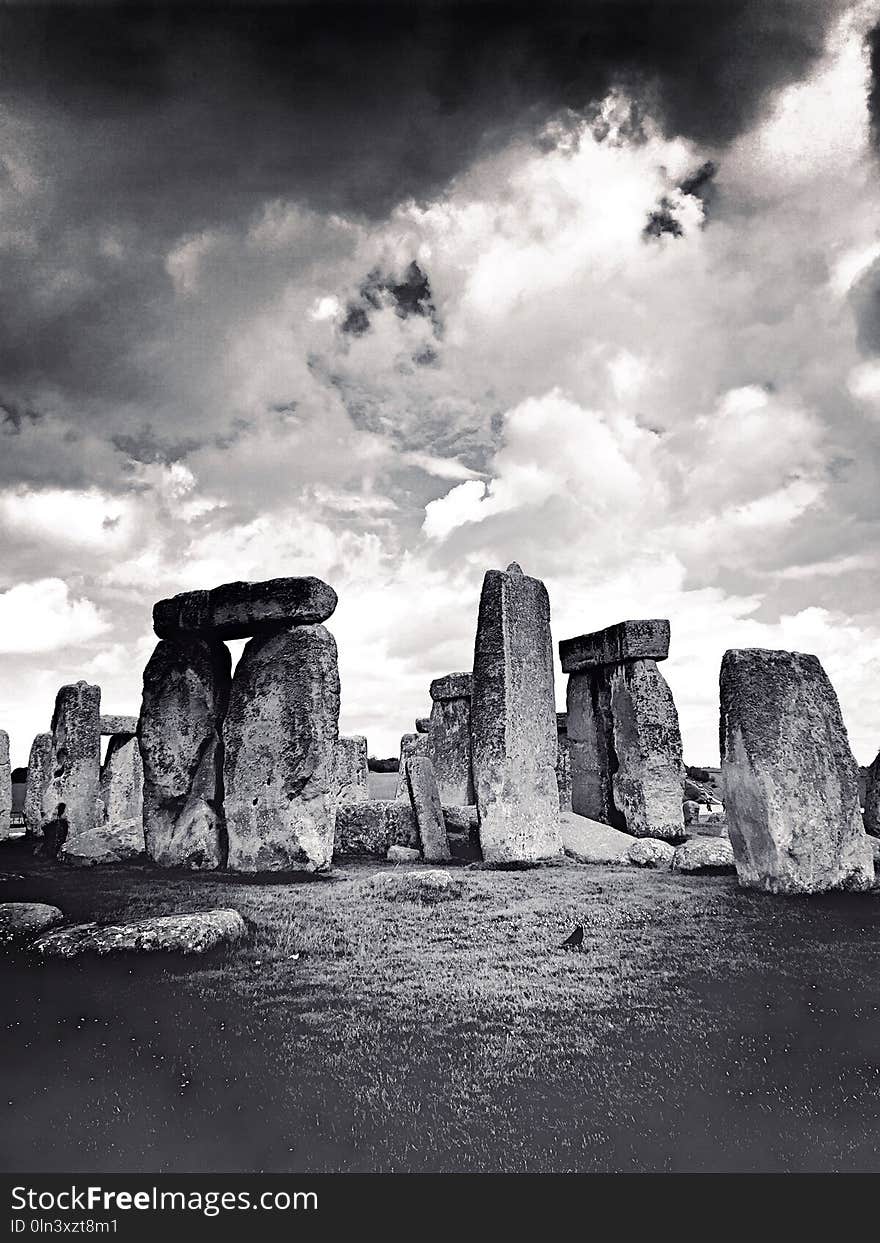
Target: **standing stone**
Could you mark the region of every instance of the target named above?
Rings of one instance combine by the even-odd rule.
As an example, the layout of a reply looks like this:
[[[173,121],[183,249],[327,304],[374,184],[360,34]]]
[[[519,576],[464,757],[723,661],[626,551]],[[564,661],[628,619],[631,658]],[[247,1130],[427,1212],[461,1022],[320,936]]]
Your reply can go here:
[[[611,710],[613,725],[613,745],[619,767],[612,777],[614,805],[624,819],[626,830],[634,836],[676,840],[683,836],[683,786],[684,776],[681,738],[677,713],[669,687],[653,660],[641,659],[614,667],[610,676]]]
[[[866,785],[864,811],[864,826],[867,833],[873,836],[880,837],[880,754],[879,752],[868,770]]]
[[[337,802],[349,805],[368,801],[368,756],[367,739],[361,735],[338,738],[335,751],[335,786]]]
[[[427,754],[433,764],[442,802],[451,805],[466,805],[474,802],[471,754],[471,701],[473,680],[471,673],[455,673],[433,680],[430,687],[432,709],[429,724]]]
[[[100,814],[100,687],[80,681],[75,684],[62,686],[57,694],[52,722],[53,748],[51,777],[44,792],[43,807],[44,820],[54,817],[58,802],[65,802],[69,831],[66,846],[73,846],[78,835],[91,831],[98,822]]]
[[[418,755],[422,756],[427,755],[428,741],[428,735],[421,733],[408,733],[401,736],[398,778],[395,793],[395,800],[409,801],[409,793],[405,767],[407,758]]]
[[[859,804],[858,769],[850,749],[836,694],[817,657],[796,652],[744,649],[725,652],[720,677],[721,705],[720,733],[724,802],[740,885],[776,893],[812,893],[835,889],[867,889],[874,882],[873,852],[864,831]]]
[[[334,758],[337,740],[340,690],[335,639],[322,625],[299,626],[250,640],[235,671],[223,733],[225,805],[229,869],[251,872],[325,869],[331,864],[335,821],[335,783]]]
[[[418,828],[423,857],[428,862],[448,861],[451,857],[437,780],[431,760],[421,755],[408,758],[405,765],[408,786]]]
[[[12,790],[9,737],[6,731],[0,730],[0,840],[8,840],[11,836]]]
[[[104,807],[104,820],[108,825],[117,826],[130,822],[143,823],[143,766],[137,739],[127,734],[111,736],[101,774],[101,794]]]
[[[559,824],[559,800],[556,776],[557,742],[549,600],[544,583],[524,575],[515,562],[505,572],[488,570],[483,581],[475,645],[471,723],[473,780],[480,819],[480,843],[486,862],[530,861],[558,857],[562,852]]]
[[[159,641],[145,670],[143,696],[138,735],[144,775],[143,800],[146,851],[153,862],[161,866],[212,870],[226,864],[226,840],[222,808],[222,750],[220,731],[229,696],[231,656],[222,642],[193,637]]]
[[[563,670],[569,673],[567,730],[569,743],[572,792],[571,807],[576,813],[613,826],[639,837],[652,837],[676,841],[685,837],[682,810],[684,773],[679,722],[671,691],[655,662],[669,654],[669,622],[659,619],[623,622],[600,631],[559,643]]]
[[[557,711],[557,758],[556,771],[560,810],[570,810],[572,805],[572,794],[570,748],[568,733],[567,713]]]
[[[52,733],[40,733],[34,738],[29,755],[24,811],[27,835],[33,837],[42,837],[43,811],[45,791],[52,776]]]

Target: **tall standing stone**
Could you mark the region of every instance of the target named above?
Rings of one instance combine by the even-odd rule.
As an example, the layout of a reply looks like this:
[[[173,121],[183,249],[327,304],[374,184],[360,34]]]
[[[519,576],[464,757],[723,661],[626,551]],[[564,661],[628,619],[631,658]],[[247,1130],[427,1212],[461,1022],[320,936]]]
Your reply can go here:
[[[470,726],[473,679],[470,672],[450,674],[432,681],[430,688],[432,704],[428,735],[427,754],[433,765],[442,802],[451,805],[473,804],[474,798],[472,771]]]
[[[42,825],[44,821],[44,798],[47,786],[52,777],[52,733],[42,733],[35,736],[29,754],[24,810],[27,834],[32,837],[42,836]]]
[[[12,792],[11,769],[9,737],[6,731],[0,730],[0,840],[6,840],[11,837]]]
[[[77,836],[92,831],[100,817],[100,687],[80,681],[74,684],[62,686],[57,694],[52,722],[53,748],[51,778],[44,791],[43,810],[45,819],[53,817],[58,803],[65,802],[69,831],[67,844],[73,845]]]
[[[350,805],[368,801],[368,754],[367,739],[362,736],[339,737],[336,745],[334,758],[336,799],[340,804]]]
[[[473,779],[480,820],[480,843],[486,862],[530,861],[556,857],[562,853],[559,825],[559,800],[556,776],[557,742],[549,600],[544,583],[525,575],[515,562],[505,572],[489,570],[483,580],[475,645],[471,723]]]
[[[684,838],[682,807],[684,775],[679,721],[671,692],[656,663],[668,656],[670,629],[668,620],[655,619],[625,622],[559,643],[563,671],[569,673],[567,726],[571,772],[571,807],[576,813],[623,830],[635,836],[675,840]]]
[[[431,760],[423,756],[415,756],[407,759],[405,766],[409,792],[416,820],[423,857],[428,862],[448,861],[451,857],[438,784]]]
[[[235,672],[223,734],[225,807],[230,869],[251,872],[286,870],[322,870],[330,865],[333,850],[335,811],[334,758],[337,740],[340,691],[335,640],[322,625],[306,625],[254,638],[248,643]]]
[[[813,893],[833,889],[867,889],[874,880],[873,856],[860,814],[858,773],[834,690],[817,657],[796,652],[744,649],[725,652],[720,678],[721,705],[720,736],[725,809],[740,885],[776,893]]]
[[[143,765],[136,736],[121,734],[111,736],[101,773],[101,796],[104,808],[104,819],[107,824],[115,827],[132,822],[142,826],[143,816]]]
[[[222,748],[220,731],[228,700],[230,683],[230,655],[223,642],[192,636],[182,636],[175,640],[160,640],[144,672],[143,699],[137,735],[143,764],[143,806],[146,852],[155,864],[165,867],[208,869],[222,867],[226,860],[226,841],[222,805]]]

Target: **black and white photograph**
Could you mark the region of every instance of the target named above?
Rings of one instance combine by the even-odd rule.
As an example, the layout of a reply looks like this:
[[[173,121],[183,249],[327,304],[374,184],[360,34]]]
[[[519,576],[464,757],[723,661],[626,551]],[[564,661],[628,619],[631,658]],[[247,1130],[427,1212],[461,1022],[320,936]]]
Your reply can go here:
[[[0,3],[0,1099],[8,1232],[203,1237],[290,1238],[362,1181],[324,1176],[466,1175],[575,1175],[583,1202],[606,1175],[878,1174],[880,1160],[880,0],[315,0],[152,3]],[[501,1196],[493,1179],[470,1178],[473,1195]]]

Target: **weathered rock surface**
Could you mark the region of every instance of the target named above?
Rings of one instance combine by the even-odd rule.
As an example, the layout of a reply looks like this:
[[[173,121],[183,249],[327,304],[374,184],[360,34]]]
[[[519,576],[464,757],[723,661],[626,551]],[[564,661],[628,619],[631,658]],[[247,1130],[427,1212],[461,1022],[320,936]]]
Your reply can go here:
[[[411,800],[416,818],[423,857],[428,862],[443,862],[451,858],[440,796],[433,765],[427,757],[414,756],[406,760],[406,773]]]
[[[211,590],[192,591],[159,601],[153,607],[154,632],[161,638],[175,639],[183,632],[194,633],[217,639],[236,639],[296,625],[313,625],[328,620],[337,606],[337,595],[331,586],[314,577],[290,577],[257,582],[236,582],[221,585]]]
[[[335,750],[334,763],[334,785],[337,802],[347,804],[363,802],[368,801],[368,754],[367,739],[362,736],[347,736],[338,738]]]
[[[459,897],[462,891],[462,882],[446,870],[434,869],[412,869],[414,870],[381,872],[373,876],[368,883],[385,899],[395,901],[404,900],[431,903]]]
[[[422,733],[405,733],[401,738],[398,778],[395,793],[395,799],[409,801],[409,792],[405,767],[407,759],[413,756],[423,756],[428,754],[428,736]]]
[[[443,813],[447,831],[463,832],[477,829],[479,825],[478,807],[472,805],[443,805]]]
[[[627,661],[647,659],[657,661],[667,659],[670,639],[670,625],[667,619],[648,619],[621,622],[596,632],[561,641],[559,645],[560,658],[563,671],[567,673],[578,672],[586,669],[619,664]]]
[[[699,823],[700,817],[700,804],[693,800],[686,799],[682,804],[683,818],[685,826],[691,826]]]
[[[671,865],[676,849],[670,842],[649,838],[643,838],[633,841],[627,852],[626,858],[630,865],[647,868],[666,868]]]
[[[54,906],[41,903],[14,902],[0,904],[0,945],[29,940],[45,930],[63,921],[63,915],[60,909]]]
[[[69,848],[65,847],[60,857],[63,862],[75,867],[87,867],[95,865],[130,862],[143,858],[145,854],[145,840],[142,818],[104,823],[78,836]]]
[[[473,674],[469,672],[455,672],[433,679],[429,688],[431,700],[435,702],[454,699],[470,699],[473,691]]]
[[[634,843],[632,837],[608,825],[564,810],[560,815],[560,832],[565,854],[579,862],[597,864],[614,864],[626,862],[628,852]]]
[[[143,766],[137,738],[124,734],[111,736],[101,771],[100,787],[104,813],[104,823],[112,827],[133,821],[143,824]]]
[[[85,954],[104,955],[122,952],[147,953],[164,952],[188,955],[202,954],[223,944],[234,944],[246,936],[247,928],[239,912],[231,909],[218,909],[203,912],[153,917],[118,925],[82,924],[41,935],[31,946],[34,951],[45,957],[73,958]]]
[[[654,661],[641,659],[570,675],[567,702],[573,810],[641,837],[647,836],[676,841],[685,837],[682,808],[683,775],[682,748],[678,717],[670,689]]]
[[[672,871],[691,873],[703,871],[733,871],[735,866],[733,852],[730,841],[724,838],[695,837],[676,847],[672,861]]]
[[[878,753],[868,771],[866,783],[864,811],[864,826],[867,833],[880,838],[880,753]]]
[[[78,836],[93,829],[100,818],[100,687],[80,681],[75,684],[62,686],[57,694],[52,722],[53,748],[51,777],[44,790],[43,811],[44,820],[54,817],[58,802],[66,803],[66,817],[69,824],[68,845],[72,847]]]
[[[222,642],[190,637],[177,641],[161,640],[145,668],[139,739],[144,771],[143,812],[146,848],[151,861],[161,866],[195,869],[216,869],[226,863],[226,840],[222,807],[222,752],[220,730],[227,706],[230,687],[230,654]]]
[[[234,675],[223,732],[225,809],[229,869],[251,872],[286,870],[316,871],[330,867],[333,851],[335,816],[335,753],[337,744],[340,689],[335,638],[323,627],[303,625],[252,639],[245,648]]]
[[[422,861],[422,854],[418,849],[397,845],[391,845],[388,849],[386,858],[389,862],[396,863],[409,863]]]
[[[471,711],[472,764],[476,801],[479,808],[481,848],[485,862],[525,862],[557,857],[563,852],[559,829],[559,797],[556,777],[557,739],[549,601],[543,582],[527,577],[514,562],[506,572],[488,571],[484,578],[476,633]]]
[[[430,717],[415,718],[415,724],[416,732],[422,734],[428,733],[430,728]]]
[[[53,745],[51,733],[40,733],[34,738],[29,755],[24,811],[28,836],[41,837],[44,818],[44,798],[47,787],[52,777],[52,753]]]
[[[105,736],[135,736],[137,732],[138,720],[137,716],[114,714],[100,714],[100,733]]]
[[[408,800],[374,800],[352,805],[341,805],[337,807],[333,856],[362,855],[381,857],[386,855],[389,847],[395,844],[418,849],[419,845],[418,829],[412,803]]]
[[[11,838],[12,788],[9,737],[6,731],[0,730],[0,841]]]
[[[817,657],[794,652],[742,649],[725,652],[721,668],[721,743],[724,804],[740,885],[776,893],[812,893],[835,889],[867,889],[874,883],[872,851],[865,835],[859,804],[858,769],[851,752],[836,694]]]
[[[571,809],[572,788],[570,747],[568,735],[567,714],[557,712],[557,759],[556,768],[557,786],[559,794],[559,804],[561,810]]]
[[[432,681],[430,689],[432,704],[426,753],[433,764],[441,799],[445,803],[462,805],[474,803],[471,755],[471,705],[472,675],[468,673],[453,673]]]

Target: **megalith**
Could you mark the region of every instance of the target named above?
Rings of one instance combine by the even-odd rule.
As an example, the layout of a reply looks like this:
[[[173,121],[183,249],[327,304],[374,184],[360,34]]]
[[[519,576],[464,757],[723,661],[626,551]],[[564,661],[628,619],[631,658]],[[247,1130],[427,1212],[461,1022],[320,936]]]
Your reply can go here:
[[[576,813],[611,825],[638,837],[652,837],[675,841],[684,838],[682,744],[677,713],[670,689],[656,665],[668,655],[670,628],[666,620],[625,621],[602,630],[559,643],[563,671],[569,674],[567,697],[567,726],[571,775],[571,807]]]
[[[525,575],[515,562],[505,571],[486,571],[481,594],[475,645],[471,710],[471,742],[473,781],[480,822],[480,843],[484,859],[489,862],[525,862],[557,857],[562,853],[559,825],[559,799],[556,775],[557,739],[549,599],[543,582]]]
[[[213,639],[233,639],[273,633],[296,625],[321,623],[331,616],[338,602],[335,591],[326,583],[314,577],[289,577],[257,582],[238,582],[223,584],[210,590],[189,591],[157,602],[153,610],[154,631],[161,638],[173,638],[187,633]]]
[[[335,770],[335,791],[337,802],[348,805],[367,801],[369,796],[368,789],[368,754],[367,739],[362,736],[346,736],[339,738],[336,744],[334,760]]]
[[[11,767],[9,737],[6,731],[0,730],[0,840],[6,840],[11,837],[12,792]]]
[[[560,810],[571,809],[572,792],[571,777],[570,747],[568,733],[567,713],[558,711],[556,715],[557,725],[557,756],[556,771]]]
[[[418,829],[423,858],[430,862],[448,861],[451,857],[438,784],[432,761],[425,756],[414,756],[407,759],[405,767],[408,786]]]
[[[874,880],[873,854],[864,830],[859,802],[859,777],[834,689],[815,655],[760,649],[736,649],[725,652],[720,673],[720,738],[724,803],[740,886],[778,893],[813,893],[836,889],[867,889]]]
[[[222,641],[182,634],[174,640],[160,640],[143,674],[143,699],[137,736],[143,765],[143,812],[146,850],[150,859],[159,866],[214,870],[226,863],[226,842],[222,805],[222,748],[220,730],[229,697],[231,656]]]
[[[332,858],[335,816],[335,763],[340,695],[336,642],[322,625],[300,625],[250,639],[235,671],[224,727],[224,796],[229,868],[241,871],[320,870],[329,867]]]
[[[409,793],[405,767],[407,759],[412,756],[423,756],[428,754],[428,734],[417,732],[404,734],[401,738],[397,785],[395,789],[395,800],[409,801]]]
[[[65,849],[72,847],[77,837],[92,830],[100,817],[100,687],[80,681],[74,684],[62,686],[57,693],[52,722],[53,742],[50,779],[45,787],[43,801],[43,820],[54,817],[58,803],[65,802],[69,830]]]
[[[428,733],[427,754],[433,765],[442,802],[451,805],[473,804],[474,798],[472,771],[470,725],[473,678],[470,672],[449,674],[433,680],[430,686],[432,705]]]
[[[878,753],[868,770],[866,781],[864,813],[864,826],[867,833],[873,836],[880,837],[880,753]]]
[[[42,837],[42,825],[44,821],[44,798],[47,786],[52,777],[52,733],[41,733],[36,735],[31,746],[28,763],[24,810],[27,835],[33,837]]]
[[[107,824],[115,826],[131,822],[143,824],[143,765],[136,736],[125,734],[111,736],[101,773],[101,796],[104,808],[104,819]]]

